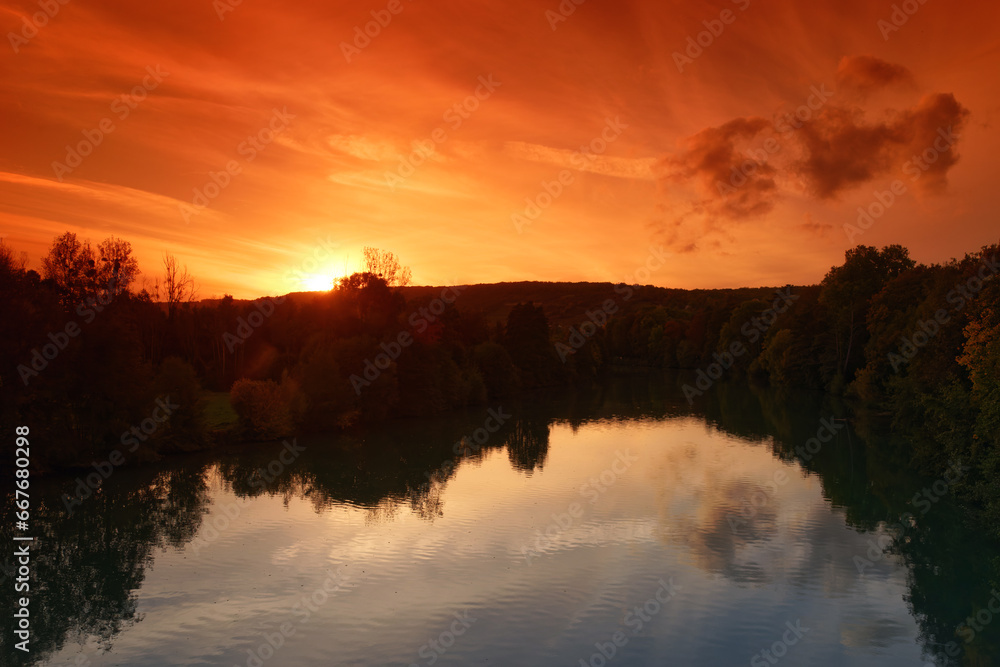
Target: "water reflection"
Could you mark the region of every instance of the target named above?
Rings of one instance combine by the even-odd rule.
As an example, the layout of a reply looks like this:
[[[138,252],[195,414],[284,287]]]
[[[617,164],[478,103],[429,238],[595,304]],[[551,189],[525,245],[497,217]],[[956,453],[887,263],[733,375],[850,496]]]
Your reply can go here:
[[[31,517],[35,544],[31,547],[30,612],[32,631],[29,657],[14,648],[12,619],[5,613],[1,664],[30,664],[61,648],[65,642],[92,639],[108,650],[117,635],[141,619],[136,614],[137,592],[157,550],[185,545],[198,530],[209,503],[203,466],[179,466],[159,472],[121,470],[70,515],[59,498],[69,481],[48,479],[33,481],[34,501]],[[9,579],[3,582],[5,591],[14,587]],[[4,542],[12,545],[9,532]],[[5,559],[11,569],[14,562]]]
[[[411,515],[428,524],[446,524],[450,511],[446,491],[460,473],[484,465],[494,451],[505,450],[509,466],[527,481],[549,470],[551,429],[564,425],[580,436],[580,466],[590,451],[586,425],[606,425],[596,436],[638,443],[647,458],[628,472],[641,480],[601,488],[601,503],[582,502],[583,516],[553,535],[540,557],[566,566],[576,550],[617,545],[627,559],[658,543],[683,556],[686,567],[727,580],[739,590],[784,589],[816,596],[828,615],[842,597],[889,586],[901,562],[906,564],[907,605],[919,628],[921,645],[936,664],[987,664],[997,654],[1000,618],[967,645],[957,629],[988,600],[999,577],[994,546],[962,526],[947,499],[911,523],[899,524],[900,517],[915,510],[907,501],[926,484],[899,465],[896,443],[848,427],[820,429],[845,411],[829,397],[719,383],[690,408],[680,391],[681,378],[620,377],[588,390],[535,396],[518,404],[493,407],[512,416],[493,430],[483,409],[439,419],[395,422],[371,433],[299,440],[305,452],[276,475],[264,475],[282,447],[277,442],[170,460],[155,470],[119,470],[70,516],[59,497],[72,490],[73,480],[52,477],[34,482],[32,614],[32,653],[28,657],[13,649],[12,619],[3,621],[2,664],[33,664],[59,652],[62,661],[75,643],[111,649],[117,637],[142,620],[137,603],[147,570],[164,550],[184,551],[197,539],[214,501],[223,494],[242,499],[278,498],[284,507],[306,501],[318,517],[347,508],[360,509],[368,526],[396,524]],[[890,614],[838,619],[840,647],[886,648],[905,640],[908,629]],[[745,614],[756,603],[781,609],[781,600],[734,602],[725,614]],[[429,543],[453,538],[428,534],[415,539],[413,558],[432,552]],[[374,555],[381,547],[361,533],[345,544],[363,544]],[[656,511],[646,518],[629,513],[641,501]],[[488,546],[469,542],[462,549],[487,553]],[[868,539],[889,548],[868,554]],[[843,524],[862,533],[844,540]],[[290,546],[281,558],[294,559],[300,546]],[[961,650],[956,658],[947,655],[949,641]],[[876,541],[893,524],[891,540]],[[517,555],[520,541],[502,548]],[[670,431],[651,428],[669,419]],[[589,562],[571,574],[585,577]],[[3,510],[8,513],[13,499],[5,497]]]

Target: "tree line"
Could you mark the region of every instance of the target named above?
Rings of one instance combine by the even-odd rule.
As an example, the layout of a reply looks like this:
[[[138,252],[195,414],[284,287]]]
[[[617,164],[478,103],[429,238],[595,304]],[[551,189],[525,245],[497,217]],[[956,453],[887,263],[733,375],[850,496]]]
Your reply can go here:
[[[717,290],[686,293],[674,291],[664,299],[655,288],[639,288],[639,294],[610,319],[594,341],[590,356],[623,365],[685,369],[694,374],[682,388],[690,403],[718,378],[745,378],[781,386],[811,388],[842,396],[854,406],[859,421],[882,417],[918,470],[942,476],[957,460],[973,468],[961,485],[967,505],[989,525],[1000,525],[1000,309],[1000,245],[995,244],[942,264],[918,265],[903,246],[874,247],[861,245],[846,251],[844,263],[831,268],[819,285],[778,290]],[[786,301],[784,312],[775,312],[780,301]],[[573,331],[562,333],[568,341]]]
[[[94,247],[69,232],[56,238],[37,273],[8,245],[0,243],[0,322],[2,416],[5,423],[28,423],[52,445],[46,450],[49,465],[84,464],[118,446],[166,395],[177,407],[136,456],[204,446],[220,438],[281,438],[301,432],[357,428],[389,417],[430,415],[493,401],[527,390],[591,382],[604,373],[624,367],[676,368],[692,376],[682,389],[691,404],[716,381],[741,379],[817,389],[844,396],[869,412],[883,413],[897,429],[919,430],[926,436],[910,445],[915,464],[929,471],[945,470],[955,457],[975,462],[967,485],[977,510],[1000,517],[995,486],[1000,480],[1000,457],[996,456],[1000,408],[1000,319],[997,309],[1000,244],[943,264],[917,265],[903,246],[853,247],[817,286],[684,291],[622,284],[578,326],[552,326],[541,305],[519,302],[499,321],[462,307],[460,286],[404,298],[411,271],[390,252],[366,248],[363,271],[341,278],[330,291],[239,301],[231,297],[197,302],[195,282],[171,255],[164,258],[164,278],[138,286],[139,269],[127,241],[111,238]],[[227,392],[239,419],[239,429],[217,432],[205,423],[205,391]]]

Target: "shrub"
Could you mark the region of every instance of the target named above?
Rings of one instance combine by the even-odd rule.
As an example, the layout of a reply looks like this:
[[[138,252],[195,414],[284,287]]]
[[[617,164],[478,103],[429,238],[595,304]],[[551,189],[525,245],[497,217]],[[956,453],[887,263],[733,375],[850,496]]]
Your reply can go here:
[[[304,405],[303,397],[296,383],[285,377],[280,385],[272,380],[259,380],[239,379],[233,385],[230,392],[230,401],[240,420],[241,426],[248,435],[262,439],[275,439],[293,435],[301,418]]]

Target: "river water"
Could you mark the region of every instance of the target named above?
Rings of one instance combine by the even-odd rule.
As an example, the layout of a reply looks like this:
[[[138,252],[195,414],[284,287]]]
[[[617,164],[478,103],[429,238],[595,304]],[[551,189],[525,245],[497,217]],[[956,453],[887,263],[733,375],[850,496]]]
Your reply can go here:
[[[14,651],[9,619],[2,639],[4,664],[85,665],[403,665],[868,665],[989,665],[999,643],[989,606],[997,580],[996,547],[960,522],[947,483],[906,472],[906,443],[861,435],[829,397],[721,383],[689,407],[676,378],[636,375],[585,391],[560,390],[438,418],[393,422],[362,434],[249,445],[167,459],[156,467],[118,470],[70,513],[61,499],[88,471],[40,479],[33,508],[32,653]]]

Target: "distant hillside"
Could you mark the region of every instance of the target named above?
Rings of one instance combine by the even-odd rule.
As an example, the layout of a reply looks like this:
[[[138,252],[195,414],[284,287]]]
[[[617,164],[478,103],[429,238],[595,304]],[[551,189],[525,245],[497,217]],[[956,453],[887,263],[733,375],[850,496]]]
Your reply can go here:
[[[755,298],[768,299],[777,287],[695,290],[643,286],[635,288],[628,300],[612,283],[523,281],[459,286],[460,294],[454,305],[461,312],[482,313],[489,323],[505,321],[512,307],[520,303],[532,302],[543,307],[550,322],[554,327],[575,325],[587,319],[587,312],[600,308],[609,298],[619,307],[646,303],[663,306],[671,310],[687,311],[709,299],[724,297],[735,297],[740,301]],[[409,286],[400,289],[408,303],[426,302],[441,295],[444,286]],[[285,295],[290,301],[301,304],[313,303],[323,298],[324,292],[296,292]],[[204,299],[200,303],[207,306],[217,305],[220,299]],[[803,288],[792,287],[796,291]]]
[[[724,296],[738,296],[743,300],[753,298],[768,298],[776,288],[750,288],[707,290],[689,290],[644,286],[636,289],[626,301],[621,291],[616,291],[613,283],[523,282],[506,282],[465,286],[454,306],[464,312],[481,312],[489,322],[504,321],[513,306],[530,301],[542,306],[551,324],[555,326],[568,326],[578,324],[587,318],[587,311],[598,309],[610,298],[619,307],[644,303],[650,303],[684,311],[705,298]],[[408,301],[426,300],[438,296],[443,288],[422,286],[402,288]]]

